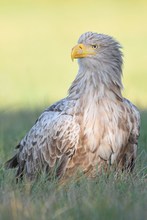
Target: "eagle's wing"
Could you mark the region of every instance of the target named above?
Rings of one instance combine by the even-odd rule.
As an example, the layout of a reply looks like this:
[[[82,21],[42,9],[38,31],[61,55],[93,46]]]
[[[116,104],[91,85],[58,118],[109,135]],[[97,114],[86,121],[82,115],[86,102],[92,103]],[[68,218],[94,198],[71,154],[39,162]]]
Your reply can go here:
[[[118,167],[120,167],[124,170],[125,169],[132,171],[134,167],[135,163],[136,156],[138,143],[138,140],[140,132],[140,115],[139,111],[136,107],[136,106],[132,104],[129,100],[125,99],[124,99],[122,105],[123,103],[123,110],[124,108],[123,114],[121,119],[120,117],[120,124],[119,126],[122,134],[126,134],[122,136],[128,137],[127,138],[127,141],[124,147],[123,145],[117,153],[117,151],[112,153],[111,160],[111,164],[116,159]],[[126,141],[122,142],[125,143],[125,142]]]
[[[128,170],[132,171],[134,167],[137,154],[138,140],[140,133],[140,113],[136,106],[132,104],[129,100],[125,99],[124,100],[124,101],[127,106],[129,117],[130,120],[129,121],[131,129],[128,141],[128,144],[126,148],[125,157],[125,168],[130,169]]]
[[[34,125],[27,134],[21,141],[18,146],[18,152],[13,158],[9,160],[6,164],[8,168],[12,168],[18,166],[17,177],[21,177],[25,173],[27,177],[32,178],[41,170],[47,170],[49,173],[56,169],[56,176],[61,177],[64,172],[66,168],[66,165],[69,159],[74,153],[78,144],[80,127],[75,118],[73,110],[74,105],[74,101],[64,99],[51,106],[43,112]]]

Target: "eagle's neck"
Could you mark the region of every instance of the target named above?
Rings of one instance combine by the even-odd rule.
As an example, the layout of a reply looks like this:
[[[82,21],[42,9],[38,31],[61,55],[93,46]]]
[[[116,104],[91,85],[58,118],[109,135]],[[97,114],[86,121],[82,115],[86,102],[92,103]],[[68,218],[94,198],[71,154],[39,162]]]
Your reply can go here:
[[[69,94],[68,98],[76,101],[75,107],[75,111],[76,115],[79,115],[78,119],[83,128],[81,131],[84,137],[86,137],[86,147],[93,152],[97,147],[102,137],[103,133],[109,122],[109,118],[111,118],[110,114],[113,109],[113,113],[119,98],[121,101],[121,91],[119,87],[115,85],[112,87],[113,83],[109,79],[109,84],[105,83],[103,77],[105,73],[101,72],[93,72],[87,69],[80,69],[78,73],[69,90]]]
[[[114,82],[110,79],[109,80],[105,79],[106,77],[105,78],[106,73],[99,70],[98,72],[92,71],[87,68],[83,69],[84,68],[80,68],[78,73],[70,88],[69,89],[69,95],[68,97],[75,100],[82,100],[85,104],[89,102],[97,102],[101,99],[106,98],[112,99],[116,99],[116,98],[120,99],[122,98],[121,91],[121,84]]]

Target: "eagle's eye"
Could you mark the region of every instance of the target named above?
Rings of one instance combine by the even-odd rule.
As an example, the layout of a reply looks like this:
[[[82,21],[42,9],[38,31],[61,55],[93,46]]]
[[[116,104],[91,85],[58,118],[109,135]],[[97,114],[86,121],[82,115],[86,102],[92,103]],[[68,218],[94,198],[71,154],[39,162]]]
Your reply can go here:
[[[93,49],[94,47],[94,49],[98,48],[98,45],[91,45]]]

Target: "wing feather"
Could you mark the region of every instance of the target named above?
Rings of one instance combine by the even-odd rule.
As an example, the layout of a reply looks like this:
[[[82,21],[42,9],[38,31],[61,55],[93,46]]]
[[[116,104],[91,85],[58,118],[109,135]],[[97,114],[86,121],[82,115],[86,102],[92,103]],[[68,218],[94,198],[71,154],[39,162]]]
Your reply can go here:
[[[127,169],[131,172],[134,167],[136,158],[138,144],[138,140],[140,131],[140,115],[139,111],[136,107],[136,106],[132,104],[129,100],[125,99],[124,98],[123,105],[125,109],[124,115],[126,119],[124,120],[122,117],[120,128],[122,132],[124,132],[125,137],[127,137],[127,143],[121,148],[119,153],[117,157],[117,160],[122,169]]]
[[[71,103],[66,100],[61,100],[61,101],[47,109],[46,109],[38,119],[35,124],[30,130],[26,136],[22,139],[19,145],[17,156],[18,165],[18,169],[17,176],[22,175],[22,172],[26,174],[27,177],[32,178],[40,171],[40,168],[47,167],[51,170],[53,168],[58,164],[57,171],[57,175],[63,174],[63,169],[64,171],[69,158],[73,155],[77,147],[79,139],[80,126],[76,121],[75,115],[74,117],[73,112],[73,102]],[[69,110],[72,109],[72,111]]]

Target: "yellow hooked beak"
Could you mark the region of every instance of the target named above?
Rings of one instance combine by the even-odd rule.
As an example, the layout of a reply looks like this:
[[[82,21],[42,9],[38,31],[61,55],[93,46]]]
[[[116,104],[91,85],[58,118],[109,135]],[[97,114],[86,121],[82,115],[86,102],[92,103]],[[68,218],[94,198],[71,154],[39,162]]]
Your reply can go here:
[[[72,62],[74,59],[81,58],[83,58],[88,56],[91,55],[95,55],[96,53],[94,49],[94,47],[93,49],[90,45],[78,44],[76,46],[72,48],[71,55]]]

